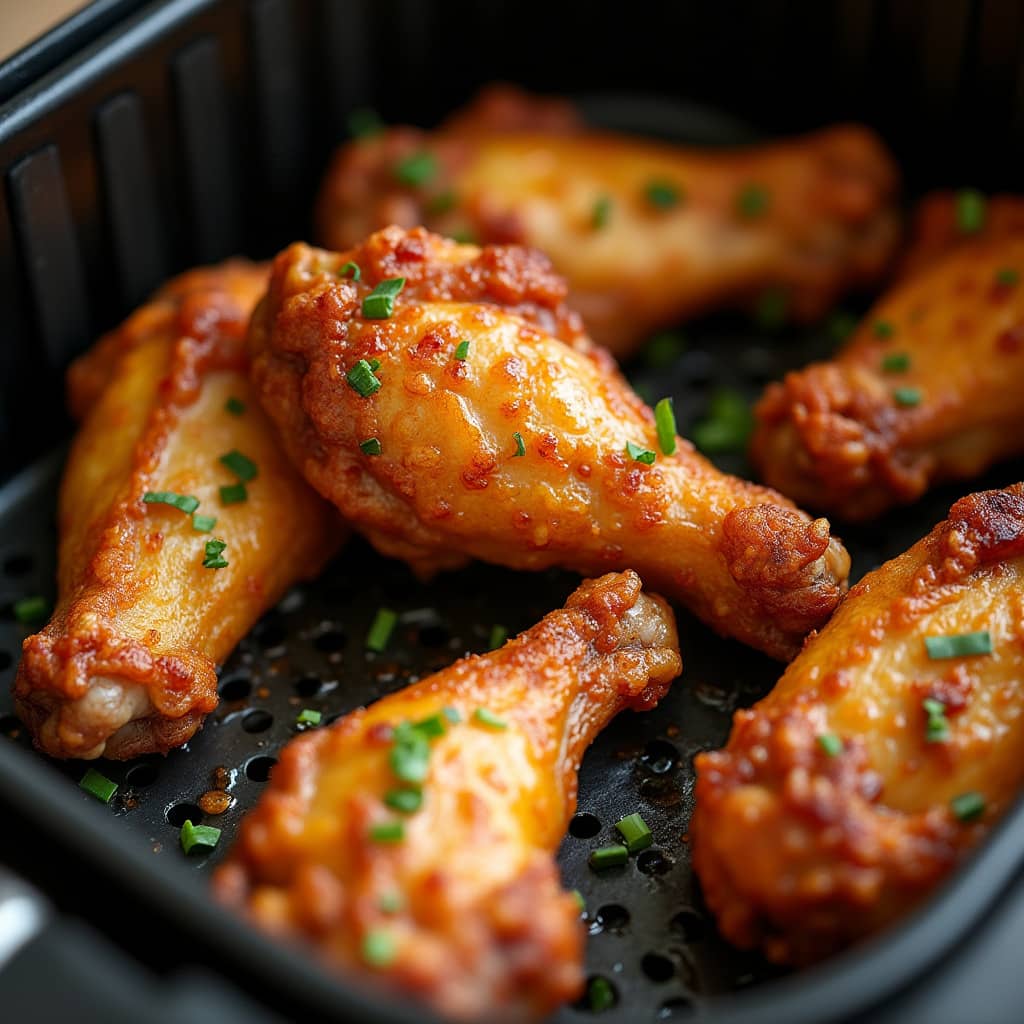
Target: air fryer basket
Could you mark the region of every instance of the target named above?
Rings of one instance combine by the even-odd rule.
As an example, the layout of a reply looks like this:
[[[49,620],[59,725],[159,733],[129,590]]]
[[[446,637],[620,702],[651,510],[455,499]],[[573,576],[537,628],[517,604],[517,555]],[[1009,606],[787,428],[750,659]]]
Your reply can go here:
[[[203,889],[210,869],[229,847],[240,817],[254,804],[301,708],[320,709],[326,722],[486,645],[493,625],[516,633],[562,602],[575,584],[570,573],[519,574],[479,564],[426,585],[354,540],[319,580],[297,587],[255,627],[220,672],[221,704],[188,747],[164,757],[95,765],[120,786],[109,808],[75,789],[83,763],[49,766],[33,752],[11,709],[8,691],[25,628],[13,620],[17,598],[52,591],[55,550],[53,515],[61,454],[42,457],[64,432],[59,374],[68,359],[177,268],[240,251],[262,256],[306,230],[312,190],[345,110],[372,100],[391,119],[434,118],[490,77],[532,78],[528,85],[577,93],[594,123],[708,144],[744,141],[750,130],[706,105],[672,100],[680,88],[625,48],[622,67],[609,72],[592,60],[571,83],[524,48],[522,5],[267,1],[240,3],[174,0],[141,8],[0,110],[0,150],[9,188],[0,226],[8,336],[0,358],[4,471],[21,470],[0,493],[0,735],[0,798],[34,835],[9,855],[31,872],[35,848],[49,842],[111,882],[108,915],[122,886],[146,911],[134,913],[160,951],[159,931],[200,942],[204,957],[296,1016],[315,1010],[344,1019],[390,1019],[402,1009],[364,1001],[300,956],[280,951],[210,904]],[[587,974],[609,979],[617,996],[608,1021],[675,1019],[698,1013],[712,1021],[835,1020],[865,1011],[942,963],[949,978],[951,950],[980,920],[1024,860],[1024,807],[1018,807],[974,861],[921,914],[894,932],[815,971],[786,976],[719,939],[690,872],[686,830],[692,804],[693,755],[724,743],[733,711],[767,693],[781,668],[679,614],[684,676],[654,713],[621,716],[597,741],[582,765],[579,807],[558,857],[567,884],[584,894],[589,930]],[[791,97],[797,83],[783,53],[800,50],[834,88],[813,90],[798,121],[726,86],[707,58],[684,78],[719,85],[710,97],[773,128],[807,127],[817,119],[872,112],[849,103],[849,83],[864,80],[861,59],[883,58],[893,30],[908,29],[896,4],[836,4],[828,20],[818,4],[763,4],[747,13],[729,62],[744,69],[746,89],[764,92],[774,67],[776,102]],[[716,317],[686,327],[687,347],[669,370],[637,364],[628,369],[641,394],[674,396],[684,435],[718,387],[734,388],[753,401],[768,380],[829,351],[835,343],[825,328],[764,334],[736,317]],[[995,4],[941,4],[945,17],[925,41],[919,96],[940,101],[951,82],[970,82],[979,96],[995,87],[974,75],[976,52],[994,32]],[[842,532],[854,557],[855,577],[909,546],[945,514],[962,489],[954,486],[872,526]],[[613,821],[638,808],[653,830],[656,845],[623,867],[596,875],[586,864],[589,850],[613,838]],[[917,135],[907,157],[912,182],[959,183],[965,154],[942,154]],[[176,836],[185,817],[225,830],[215,853],[184,858]],[[538,46],[561,26],[583,45],[615,38],[610,27],[550,10]],[[496,41],[489,61],[470,53],[462,77],[442,73],[455,54],[448,27]],[[722,38],[710,5],[665,6],[660,20]],[[367,653],[362,640],[379,606],[399,611],[399,625],[385,654]],[[52,867],[44,874],[76,907],[74,871]],[[754,57],[782,20],[794,31],[773,36],[779,66]],[[1020,478],[1020,465],[1003,466],[976,486],[998,486]],[[970,183],[999,186],[980,153]],[[662,95],[622,95],[621,82],[660,88]],[[827,39],[844,57],[827,77]],[[746,474],[741,456],[727,456],[722,468]],[[582,1005],[560,1013],[565,1022],[590,1015]],[[931,1000],[928,1019],[943,1019]],[[166,954],[189,963],[181,948]]]

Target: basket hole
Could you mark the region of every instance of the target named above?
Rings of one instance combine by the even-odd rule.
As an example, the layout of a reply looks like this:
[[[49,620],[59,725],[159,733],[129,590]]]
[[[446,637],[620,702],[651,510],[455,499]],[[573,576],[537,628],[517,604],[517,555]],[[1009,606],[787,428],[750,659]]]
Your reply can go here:
[[[0,717],[0,735],[2,735],[13,738],[19,734],[22,727],[20,720],[15,715],[4,715]]]
[[[679,373],[688,384],[695,387],[703,387],[711,383],[714,377],[716,366],[715,360],[709,353],[699,350],[692,350],[683,354],[679,362]]]
[[[159,770],[156,764],[151,762],[143,762],[130,768],[125,775],[125,784],[133,788],[144,788],[154,783],[159,775]]]
[[[707,923],[703,916],[693,909],[683,909],[671,919],[671,927],[682,937],[683,941],[689,943],[701,940],[707,933]]]
[[[5,575],[13,577],[21,577],[27,574],[32,570],[34,563],[32,556],[27,554],[22,553],[10,556],[3,562],[3,571]]]
[[[451,632],[446,626],[438,624],[430,624],[420,628],[418,632],[418,638],[420,645],[430,648],[444,647],[451,638]]]
[[[188,802],[182,802],[169,807],[165,814],[167,822],[174,827],[180,829],[188,819],[194,825],[198,824],[204,817],[203,811],[195,804]]]
[[[595,815],[585,812],[574,815],[569,824],[569,832],[574,838],[585,839],[592,838],[597,835],[601,828],[601,822]]]
[[[664,1002],[658,1010],[657,1020],[679,1020],[691,1017],[694,1009],[693,1001],[686,997],[677,997]]]
[[[316,636],[313,641],[313,646],[319,651],[323,653],[335,653],[340,651],[347,645],[347,637],[345,633],[337,629],[329,629]]]
[[[252,688],[251,681],[243,676],[236,676],[221,682],[218,688],[219,696],[226,701],[240,701],[248,698]]]
[[[12,656],[7,650],[0,649],[0,672],[10,668],[13,662]]]
[[[256,628],[255,634],[261,646],[265,649],[272,649],[281,646],[287,638],[287,630],[281,622],[273,620],[268,620]]]
[[[244,766],[244,770],[247,778],[252,781],[262,783],[268,781],[272,770],[277,763],[276,759],[272,757],[264,755],[260,755],[250,759]]]
[[[613,932],[621,932],[627,927],[630,921],[629,911],[624,907],[618,904],[608,904],[600,907],[595,916],[595,922],[599,924],[602,930]]]
[[[665,956],[651,952],[644,955],[641,961],[641,968],[646,977],[655,983],[663,983],[667,981],[674,975],[675,971],[673,962]]]
[[[315,676],[304,676],[294,682],[293,686],[296,693],[302,697],[312,697],[317,695],[320,691],[323,685],[321,680]]]
[[[640,761],[646,769],[657,775],[662,775],[670,772],[678,765],[680,758],[679,752],[675,746],[667,741],[658,739],[647,743],[641,756]]]
[[[666,874],[672,867],[673,863],[662,851],[655,849],[648,849],[639,854],[636,861],[638,870],[647,875],[654,876]]]
[[[261,709],[255,709],[246,712],[242,719],[242,729],[246,732],[252,734],[263,732],[269,729],[273,723],[273,716],[265,710]]]

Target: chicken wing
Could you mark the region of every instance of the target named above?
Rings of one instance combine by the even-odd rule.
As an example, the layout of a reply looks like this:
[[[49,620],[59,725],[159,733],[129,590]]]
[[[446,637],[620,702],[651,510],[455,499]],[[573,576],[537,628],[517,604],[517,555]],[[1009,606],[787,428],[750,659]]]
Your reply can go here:
[[[54,756],[129,758],[148,751],[165,751],[188,740],[217,702],[215,665],[293,581],[319,568],[343,534],[334,512],[303,482],[280,451],[248,381],[244,337],[250,312],[266,284],[267,268],[234,263],[180,276],[71,367],[69,375],[70,406],[85,419],[69,455],[59,499],[59,601],[50,624],[26,640],[14,687],[17,709],[41,749]],[[184,495],[183,508],[146,501],[146,494],[171,500]],[[225,466],[217,460],[232,451],[243,458]],[[204,516],[217,517],[212,533]],[[235,489],[217,497],[221,484]]]
[[[584,130],[563,105],[508,91],[488,94],[473,108],[433,134],[402,127],[349,143],[338,151],[322,187],[316,215],[320,240],[331,249],[348,249],[374,230],[395,223],[408,228],[421,224],[445,234],[492,243],[523,243],[543,249],[570,283],[572,305],[582,313],[592,337],[623,357],[657,328],[711,308],[751,303],[771,289],[784,291],[791,316],[804,320],[818,318],[843,291],[872,282],[885,270],[898,239],[896,167],[878,140],[862,126],[842,126],[790,141],[730,151],[698,150]]]
[[[542,255],[522,248],[461,246],[424,231],[389,228],[340,256],[295,244],[275,261],[268,297],[254,315],[250,336],[256,387],[295,464],[382,553],[406,560],[421,575],[460,566],[472,557],[515,568],[562,566],[588,575],[635,567],[647,584],[679,600],[716,628],[778,657],[792,656],[805,634],[825,621],[843,593],[850,560],[823,520],[813,521],[775,493],[721,473],[668,430],[676,454],[660,455],[654,415],[629,388],[604,350],[591,346],[563,301],[566,288]],[[402,277],[404,284],[387,318],[373,318],[382,296],[375,285]]]
[[[655,705],[681,668],[672,614],[661,599],[643,594],[637,574],[629,572],[584,582],[564,606],[497,651],[466,659],[333,725],[296,739],[283,752],[261,803],[243,822],[238,841],[213,881],[219,897],[247,909],[257,923],[278,934],[306,939],[337,967],[373,969],[380,979],[454,1017],[493,1020],[531,1020],[543,1017],[581,990],[584,935],[575,898],[562,890],[553,857],[575,808],[578,764],[593,737],[623,708],[645,709]]]
[[[895,287],[872,311],[833,361],[812,365],[768,387],[758,406],[750,456],[765,481],[797,501],[852,521],[874,518],[890,506],[913,501],[937,481],[973,477],[998,459],[1024,450],[1024,407],[1019,399],[1024,374],[1024,235],[956,246],[949,256]]]
[[[1020,792],[1024,769],[1024,484],[981,493],[960,500],[929,536],[855,585],[829,624],[805,645],[770,695],[750,710],[737,712],[727,748],[697,757],[696,808],[692,824],[693,862],[722,933],[739,947],[761,947],[773,961],[805,965],[885,926],[921,902],[987,832]]]

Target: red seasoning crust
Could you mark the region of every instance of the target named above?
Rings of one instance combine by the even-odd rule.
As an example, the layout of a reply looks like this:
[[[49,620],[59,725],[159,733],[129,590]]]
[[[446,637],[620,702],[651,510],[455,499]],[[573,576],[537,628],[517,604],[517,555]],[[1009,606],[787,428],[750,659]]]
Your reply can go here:
[[[182,275],[74,364],[69,373],[70,407],[85,419],[69,455],[59,499],[59,600],[52,620],[41,632],[26,639],[14,687],[16,707],[40,748],[53,756],[130,758],[145,752],[164,752],[188,740],[217,702],[215,665],[293,581],[318,569],[341,536],[332,513],[298,477],[277,449],[269,425],[249,389],[244,339],[249,313],[265,287],[267,268],[238,262]],[[217,487],[234,481],[217,459],[236,447],[256,463],[259,473],[244,504],[220,508]],[[189,517],[173,507],[143,503],[144,492],[166,490],[200,498],[200,513],[218,516],[215,534],[193,531]],[[203,569],[204,542],[216,537],[227,542],[227,569]],[[224,408],[231,396],[247,404],[239,417]]]
[[[809,366],[768,387],[755,412],[757,421],[750,456],[765,481],[797,501],[850,521],[872,519],[890,507],[915,500],[937,481],[972,478],[997,460],[1024,450],[1024,404],[1019,400],[1024,380],[1024,237],[959,244],[949,255],[898,285],[874,307],[849,342],[832,361]],[[890,364],[894,357],[905,360],[906,368]]]
[[[588,344],[577,319],[561,302],[564,287],[541,255],[520,248],[459,246],[421,230],[389,228],[342,255],[294,245],[276,259],[267,299],[253,316],[254,382],[290,456],[309,481],[385,554],[406,560],[421,575],[465,564],[471,557],[523,570],[562,566],[590,575],[629,567],[638,570],[646,583],[684,603],[715,628],[783,659],[793,655],[808,631],[823,624],[844,592],[849,557],[823,521],[814,522],[776,493],[721,473],[680,438],[677,452],[645,465],[626,454],[627,440],[655,453],[659,450],[653,414],[627,386],[606,353]],[[365,319],[360,304],[380,280],[398,276],[408,279],[389,320]],[[380,389],[365,398],[346,382],[346,373],[360,360],[379,360]],[[361,267],[360,283],[338,275],[350,260]],[[380,456],[365,456],[358,446],[373,437],[381,444]],[[468,358],[456,359],[456,348],[467,340]]]
[[[794,965],[808,964],[888,925],[922,902],[983,837],[1018,796],[1024,771],[1024,484],[962,498],[929,536],[855,585],[826,628],[809,641],[770,695],[750,710],[737,712],[726,748],[697,757],[696,807],[692,825],[694,865],[724,937],[742,948],[760,947],[773,961]],[[992,654],[929,660],[923,638],[986,631],[992,639]],[[926,698],[941,700],[948,722],[948,742],[927,742]],[[971,791],[984,797],[985,813],[975,822],[959,821],[949,801]],[[843,748],[833,757],[822,746],[820,736],[837,736]]]
[[[470,658],[287,745],[258,805],[245,819],[227,861],[213,877],[217,896],[246,910],[258,925],[276,934],[312,944],[330,964],[430,1004],[446,1016],[492,1021],[538,1021],[581,993],[585,932],[576,900],[562,889],[554,857],[576,805],[577,767],[593,737],[623,708],[647,709],[657,703],[681,668],[673,618],[664,601],[642,594],[635,572],[585,582],[561,608],[497,651]],[[432,740],[421,808],[403,816],[385,806],[384,795],[402,785],[390,766],[394,726],[441,716],[446,734]],[[374,842],[369,834],[374,825],[399,820],[405,825],[399,842]],[[498,726],[479,721],[477,709],[492,713]],[[454,709],[461,720],[453,725],[445,709]]]

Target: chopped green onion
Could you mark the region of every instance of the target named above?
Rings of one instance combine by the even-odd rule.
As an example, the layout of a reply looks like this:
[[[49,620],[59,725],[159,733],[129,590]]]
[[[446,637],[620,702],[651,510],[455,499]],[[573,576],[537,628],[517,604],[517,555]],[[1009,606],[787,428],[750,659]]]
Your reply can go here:
[[[817,735],[817,741],[819,745],[828,757],[837,757],[842,751],[843,747],[843,743],[840,737],[833,733],[827,733]]]
[[[616,1002],[615,992],[610,982],[605,978],[598,976],[591,979],[588,985],[587,996],[590,1010],[594,1013],[600,1013],[614,1006]]]
[[[516,444],[516,451],[512,457],[521,457],[526,455],[526,448],[521,433],[517,431],[513,433],[513,438]]]
[[[453,724],[460,724],[463,718],[457,708],[451,706],[447,706],[442,709],[442,713],[449,722]]]
[[[1013,268],[1000,268],[995,275],[995,280],[998,285],[1005,287],[1012,287],[1018,284],[1020,280],[1020,272]]]
[[[221,556],[227,545],[223,540],[213,539],[206,542],[204,548],[204,559],[202,564],[204,568],[217,569],[227,567],[229,563]]]
[[[584,897],[578,889],[573,889],[570,894],[577,904],[578,907],[581,914],[586,913],[586,905]]]
[[[828,332],[832,339],[838,343],[846,340],[856,328],[858,323],[858,318],[846,311],[840,310],[830,316],[826,326]]]
[[[754,319],[758,326],[766,330],[779,330],[786,322],[788,315],[790,301],[788,292],[783,288],[775,286],[764,289],[757,298],[754,309]]]
[[[477,708],[474,712],[473,716],[476,721],[488,728],[500,731],[507,729],[508,723],[486,708]]]
[[[950,737],[950,729],[948,720],[946,716],[946,706],[943,702],[933,698],[925,698],[921,703],[927,715],[926,739],[927,743],[946,743]]]
[[[649,465],[653,464],[656,458],[656,452],[646,449],[627,440],[626,445],[626,452],[632,460],[644,464]]]
[[[398,620],[398,614],[390,609],[382,607],[378,610],[367,635],[365,645],[370,650],[381,654],[386,648],[391,635]]]
[[[615,843],[592,851],[589,856],[588,861],[593,870],[602,870],[610,867],[624,865],[628,859],[628,849],[620,843]]]
[[[195,825],[187,818],[180,830],[180,844],[185,854],[190,854],[193,849],[197,847],[209,850],[217,846],[221,835],[221,829],[211,826]]]
[[[338,270],[338,276],[343,278],[351,274],[351,279],[355,282],[361,281],[361,268],[354,261],[348,261]]]
[[[636,853],[653,845],[653,834],[639,813],[633,813],[622,818],[614,825],[622,837],[629,853]]]
[[[197,513],[193,513],[192,518],[192,526],[195,531],[200,532],[211,532],[216,525],[217,521],[217,517]]]
[[[394,741],[389,757],[390,766],[395,776],[402,781],[414,784],[421,784],[426,778],[428,773],[430,750],[428,740],[409,723],[403,723],[394,728]]]
[[[872,330],[875,337],[882,340],[887,340],[892,338],[895,332],[893,325],[888,321],[882,320],[878,320],[874,322]]]
[[[508,632],[506,627],[500,624],[495,624],[492,628],[489,637],[489,649],[494,650],[502,646],[508,638]]]
[[[392,890],[380,895],[377,904],[378,908],[382,913],[389,914],[394,914],[400,912],[404,905],[404,901],[401,894],[398,891]]]
[[[50,604],[44,597],[36,595],[20,599],[13,603],[13,612],[16,620],[23,624],[30,624],[43,621],[47,618],[50,610]]]
[[[363,454],[370,456],[381,456],[382,448],[379,438],[372,437],[360,442],[359,447]]]
[[[977,819],[985,812],[985,801],[982,795],[977,792],[971,791],[954,797],[950,802],[951,809],[956,818],[964,823]]]
[[[397,947],[393,936],[386,931],[379,929],[374,929],[367,932],[362,942],[362,953],[364,961],[371,967],[380,968],[385,968],[389,966],[395,961],[397,954]]]
[[[384,125],[376,111],[370,108],[357,108],[348,113],[347,124],[349,132],[354,138],[368,138],[381,133],[384,129]]]
[[[302,710],[297,717],[296,724],[300,726],[316,726],[320,724],[322,720],[322,711],[308,708]]]
[[[681,334],[667,332],[663,332],[650,339],[643,351],[643,358],[647,365],[653,368],[663,368],[672,364],[686,348],[686,340]]]
[[[219,458],[220,463],[233,473],[243,482],[250,482],[258,476],[258,468],[254,462],[235,448]]]
[[[753,414],[746,400],[738,392],[722,389],[713,395],[709,404],[708,416],[694,424],[690,433],[693,441],[701,451],[709,454],[742,451],[746,445],[754,426]]]
[[[418,722],[414,723],[413,727],[424,736],[428,739],[436,739],[446,734],[445,718],[440,714],[434,714]]]
[[[398,182],[408,187],[418,187],[425,184],[434,177],[437,171],[437,161],[435,156],[427,151],[420,151],[402,159],[394,166],[394,176]]]
[[[644,192],[647,201],[657,209],[667,209],[675,206],[683,199],[683,192],[674,184],[664,180],[653,180],[646,185]]]
[[[975,234],[982,230],[986,222],[987,202],[986,197],[980,192],[974,189],[963,189],[956,194],[955,203],[956,222],[959,230],[962,234]]]
[[[659,400],[655,407],[655,416],[659,445],[664,455],[673,455],[676,450],[676,422],[674,414],[673,400],[670,396]]]
[[[433,215],[439,215],[450,211],[457,205],[458,201],[457,193],[451,188],[432,197],[426,202],[425,207],[427,213]]]
[[[418,789],[405,788],[389,790],[385,795],[384,803],[391,808],[402,813],[411,814],[419,810],[423,802],[422,790]]]
[[[916,406],[921,403],[922,395],[920,389],[911,387],[900,387],[893,390],[893,397],[897,405],[907,408]]]
[[[368,397],[381,388],[381,381],[374,375],[374,369],[369,362],[361,358],[346,374],[346,382],[362,397]]]
[[[458,360],[463,361],[467,359],[470,346],[470,342],[467,340],[463,340],[456,346],[455,353],[455,358]]]
[[[94,769],[90,767],[79,782],[79,787],[104,803],[109,803],[118,788],[117,784]]]
[[[606,195],[598,198],[594,203],[591,216],[591,224],[594,230],[599,230],[605,227],[609,222],[612,210],[612,201],[610,197]]]
[[[145,492],[143,496],[144,503],[151,504],[166,504],[178,509],[186,514],[190,514],[198,508],[200,503],[198,499],[190,495],[184,495],[168,491]]]
[[[219,497],[221,504],[225,506],[245,502],[248,496],[247,488],[244,483],[237,483],[233,484],[219,486]]]
[[[892,373],[899,373],[907,371],[910,365],[910,357],[908,353],[903,352],[887,354],[883,359],[881,365],[883,372]]]
[[[937,660],[968,656],[990,654],[993,649],[990,634],[987,630],[957,635],[931,636],[925,638],[925,644],[928,656],[931,660]]]
[[[769,204],[769,195],[766,189],[757,184],[748,184],[741,191],[737,197],[737,210],[742,217],[752,219],[759,217],[767,211]]]
[[[400,820],[377,823],[372,826],[369,832],[369,837],[374,843],[388,844],[401,842],[405,836],[405,826]]]
[[[369,369],[374,373],[380,368],[381,364],[380,360],[376,358],[371,358],[368,362]]]
[[[240,416],[246,412],[246,404],[240,399],[234,396],[230,396],[225,403],[225,410],[231,414],[236,416]]]
[[[405,283],[404,277],[386,279],[379,283],[369,295],[362,301],[362,315],[368,319],[387,319],[393,314],[395,297],[402,291]],[[353,383],[350,378],[349,383]]]

